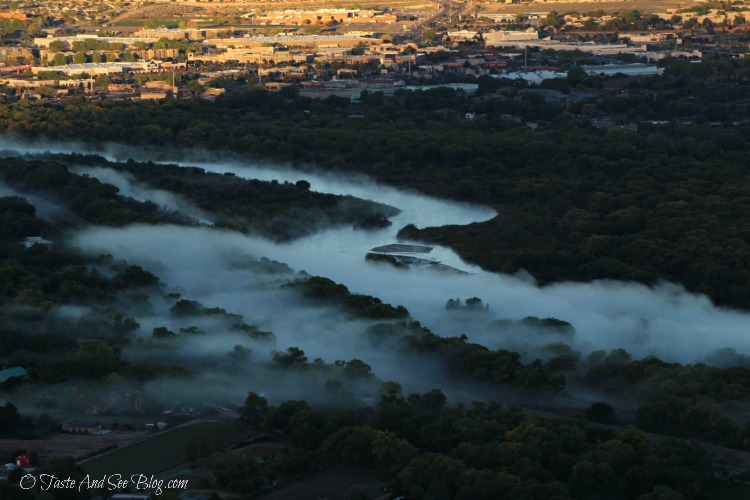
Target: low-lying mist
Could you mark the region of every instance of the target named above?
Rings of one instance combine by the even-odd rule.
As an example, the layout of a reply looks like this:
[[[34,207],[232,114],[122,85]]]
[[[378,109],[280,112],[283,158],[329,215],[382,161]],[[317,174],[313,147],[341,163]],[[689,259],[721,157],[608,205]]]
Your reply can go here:
[[[337,253],[317,254],[308,249],[300,253],[294,245],[279,245],[257,238],[205,228],[186,228],[170,226],[133,226],[125,229],[93,228],[79,233],[71,242],[93,254],[110,253],[149,270],[207,306],[220,307],[243,315],[277,335],[280,346],[296,345],[326,360],[362,357],[349,342],[354,336],[334,329],[341,321],[331,319],[326,311],[304,310],[280,294],[255,274],[236,268],[236,259],[243,256],[268,257],[309,273],[328,277],[349,287],[351,291],[376,296],[389,303],[404,306],[425,326],[443,336],[467,335],[470,341],[496,348],[506,347],[526,351],[531,347],[562,341],[585,354],[593,350],[624,348],[637,357],[655,355],[666,360],[686,363],[702,361],[710,351],[731,347],[742,353],[750,351],[750,314],[714,307],[706,297],[687,293],[679,286],[668,284],[652,287],[619,282],[563,283],[540,288],[527,277],[489,274],[445,274],[428,270],[404,270],[381,264],[337,258]],[[573,334],[552,334],[543,331],[529,332],[530,327],[499,328],[496,319],[521,320],[527,316],[552,317],[570,322],[577,331]],[[479,311],[449,311],[445,306],[448,299],[480,297],[489,309]]]
[[[750,354],[750,314],[716,307],[706,297],[688,293],[678,285],[665,283],[652,287],[623,282],[561,283],[540,288],[529,275],[508,276],[489,273],[461,261],[450,249],[434,248],[427,256],[468,273],[448,273],[427,269],[397,269],[387,264],[364,261],[364,255],[374,247],[397,242],[396,233],[403,225],[432,226],[478,222],[495,216],[492,209],[444,201],[378,184],[359,176],[352,177],[259,164],[230,157],[212,158],[209,154],[175,153],[132,150],[121,146],[108,146],[102,150],[111,159],[188,160],[191,165],[218,172],[232,172],[241,177],[286,181],[308,180],[313,190],[351,195],[388,204],[402,210],[390,228],[369,231],[341,228],[323,231],[287,244],[276,244],[262,238],[207,227],[133,226],[122,228],[87,228],[76,232],[68,242],[92,256],[110,254],[151,271],[185,298],[241,315],[245,322],[276,335],[273,341],[252,340],[233,330],[208,323],[195,326],[206,334],[187,336],[158,356],[177,356],[208,368],[199,377],[201,383],[217,382],[214,394],[228,392],[236,398],[250,390],[265,392],[276,401],[305,391],[297,378],[286,379],[261,367],[274,352],[293,346],[301,348],[309,360],[320,358],[327,363],[358,358],[371,365],[377,378],[402,382],[407,390],[425,390],[439,385],[439,367],[406,361],[387,343],[376,350],[361,334],[374,322],[353,318],[331,308],[311,306],[281,286],[293,273],[264,273],[248,263],[264,257],[288,264],[293,270],[324,276],[347,286],[353,292],[376,296],[389,304],[406,306],[414,319],[441,336],[467,335],[468,340],[494,349],[505,348],[522,352],[525,363],[544,355],[544,345],[563,342],[585,355],[591,351],[624,348],[636,357],[654,355],[668,361],[691,363],[718,360],[712,353],[730,347],[740,356]],[[175,331],[186,327],[158,306],[152,314],[138,317],[141,335],[148,337],[151,329],[162,325]],[[557,318],[571,323],[576,332],[545,329],[521,320],[529,316]],[[253,350],[242,366],[230,368],[227,353],[237,345]],[[448,299],[463,301],[477,296],[487,308],[446,310]],[[8,140],[0,145],[27,151],[70,151],[70,146],[20,146]],[[123,355],[135,357],[159,353],[146,344],[136,344]],[[90,175],[106,179],[104,171],[89,170]],[[160,382],[152,384],[154,392],[165,391]],[[284,392],[276,398],[270,391]]]

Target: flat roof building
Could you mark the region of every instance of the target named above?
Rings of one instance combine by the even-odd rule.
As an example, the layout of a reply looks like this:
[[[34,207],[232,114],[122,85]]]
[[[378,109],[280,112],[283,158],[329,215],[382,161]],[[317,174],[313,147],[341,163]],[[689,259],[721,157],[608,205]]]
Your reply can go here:
[[[282,35],[278,36],[262,36],[239,38],[227,38],[209,39],[205,40],[204,44],[225,48],[232,46],[236,48],[247,47],[267,46],[276,44],[288,47],[355,47],[361,43],[374,45],[383,43],[382,39],[343,35],[329,35],[325,36],[315,35],[302,35],[298,36]]]
[[[60,72],[68,75],[75,74],[85,73],[93,75],[120,73],[127,71],[134,72],[156,72],[179,66],[169,64],[169,68],[161,61],[153,61],[129,62],[86,63],[47,67],[31,67],[32,73],[37,74],[41,72],[50,71]],[[184,63],[178,65],[184,68]]]
[[[486,46],[506,46],[510,44],[506,42],[525,41],[539,40],[539,34],[534,28],[529,28],[528,30],[522,31],[490,31],[482,34]]]
[[[612,64],[592,66],[582,66],[582,68],[588,75],[602,75],[609,76],[617,74],[623,74],[629,76],[637,76],[660,75],[664,72],[664,68],[660,68],[655,65],[651,65],[635,63],[636,64]]]

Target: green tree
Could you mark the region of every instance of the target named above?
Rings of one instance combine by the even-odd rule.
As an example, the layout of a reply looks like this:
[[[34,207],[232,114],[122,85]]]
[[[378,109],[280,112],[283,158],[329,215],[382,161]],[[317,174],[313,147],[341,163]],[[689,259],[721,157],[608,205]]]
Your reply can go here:
[[[114,354],[112,347],[102,340],[94,339],[80,339],[76,341],[76,346],[72,354],[79,359],[94,359],[111,358]]]
[[[325,440],[329,436],[338,429],[338,421],[330,415],[327,411],[321,410],[302,410],[295,413],[289,420],[289,430],[290,441],[295,445],[312,451],[318,448]]]
[[[155,327],[152,332],[152,336],[159,338],[169,338],[176,337],[177,334],[166,327],[160,326],[162,327]]]
[[[389,474],[394,474],[403,469],[412,460],[418,456],[419,452],[417,448],[406,440],[398,437],[393,432],[383,431],[378,431],[371,443],[371,450],[374,466],[378,469]]]
[[[204,87],[198,80],[194,79],[189,81],[186,85],[187,90],[193,95],[197,95],[201,94],[204,90]]]
[[[575,498],[599,498],[600,493],[607,490],[617,480],[611,466],[607,463],[601,463],[595,464],[588,461],[582,461],[577,463],[573,467],[571,477],[569,484],[569,490]]]
[[[415,458],[398,474],[398,478],[409,498],[454,498],[461,484],[461,476],[465,468],[464,462],[439,454],[430,454],[424,457]]]
[[[101,74],[96,77],[95,81],[96,85],[103,88],[107,88],[112,82],[111,78],[106,74]]]
[[[249,392],[244,405],[240,408],[239,412],[241,419],[255,427],[263,427],[269,409],[267,400],[263,397],[254,392]]]
[[[82,64],[87,62],[87,57],[85,52],[76,52],[73,57],[72,62],[75,64]]]
[[[67,63],[67,57],[62,53],[59,52],[54,55],[52,62],[52,65],[56,66],[60,66],[68,64]]]
[[[614,421],[614,410],[612,406],[603,402],[595,402],[586,410],[585,415],[586,418],[591,421],[604,424],[612,424]]]
[[[308,403],[304,401],[295,400],[291,400],[283,403],[279,406],[270,409],[266,418],[265,427],[269,430],[278,432],[284,434],[289,434],[291,427],[291,421],[294,416],[303,411],[310,410]]]
[[[659,485],[654,488],[651,492],[639,496],[637,500],[685,500],[686,497],[679,492],[667,486]]]
[[[563,16],[559,15],[555,11],[551,11],[541,23],[543,26],[555,29],[560,28],[564,23]]]
[[[344,463],[348,463],[368,467],[372,466],[373,462],[372,444],[379,431],[370,427],[354,427],[348,426],[339,429],[327,438],[321,447],[323,453],[333,459],[339,460]]]
[[[274,351],[272,354],[272,358],[274,362],[280,365],[293,366],[298,366],[305,365],[308,360],[303,350],[297,347],[289,347],[286,352],[282,352]]]
[[[56,41],[52,41],[49,45],[49,48],[52,53],[57,53],[62,51],[66,49],[68,45],[64,42],[60,40],[54,40]]]
[[[347,377],[362,379],[372,378],[374,376],[371,369],[371,366],[364,362],[358,359],[354,359],[350,361],[343,363],[344,373]]]

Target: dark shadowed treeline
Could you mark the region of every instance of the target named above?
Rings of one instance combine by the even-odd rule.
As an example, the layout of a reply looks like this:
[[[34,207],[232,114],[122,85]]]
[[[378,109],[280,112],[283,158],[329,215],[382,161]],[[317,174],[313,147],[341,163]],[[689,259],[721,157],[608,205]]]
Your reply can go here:
[[[246,422],[290,443],[294,447],[287,455],[244,460],[237,458],[215,461],[217,485],[234,492],[253,496],[268,487],[268,478],[296,478],[340,464],[356,465],[386,477],[393,496],[404,495],[410,498],[505,499],[599,498],[605,499],[666,498],[696,499],[705,497],[710,474],[710,462],[705,452],[695,444],[673,440],[652,441],[638,430],[617,430],[579,420],[526,415],[518,408],[497,403],[474,402],[466,406],[447,404],[445,396],[438,390],[403,396],[397,383],[385,383],[375,412],[344,412],[311,408],[305,401],[287,401],[274,407],[258,394],[250,393],[240,413]]]

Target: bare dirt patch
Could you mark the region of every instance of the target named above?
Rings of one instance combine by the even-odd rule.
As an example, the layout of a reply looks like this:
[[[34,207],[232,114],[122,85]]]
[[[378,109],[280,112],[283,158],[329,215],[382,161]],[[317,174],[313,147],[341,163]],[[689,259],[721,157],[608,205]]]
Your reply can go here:
[[[638,11],[642,13],[664,12],[668,9],[678,8],[687,2],[676,0],[630,0],[628,1],[585,1],[581,2],[561,1],[536,2],[516,4],[482,3],[480,13],[508,13],[549,12],[554,11],[558,13],[575,12],[583,13],[601,10],[609,13]]]
[[[0,456],[9,461],[14,451],[21,449],[31,452],[37,452],[41,466],[53,460],[64,457],[72,457],[77,460],[85,458],[119,446],[125,446],[142,438],[143,431],[113,431],[108,433],[99,435],[75,435],[60,433],[50,435],[43,439],[24,440],[16,439],[0,439]]]

